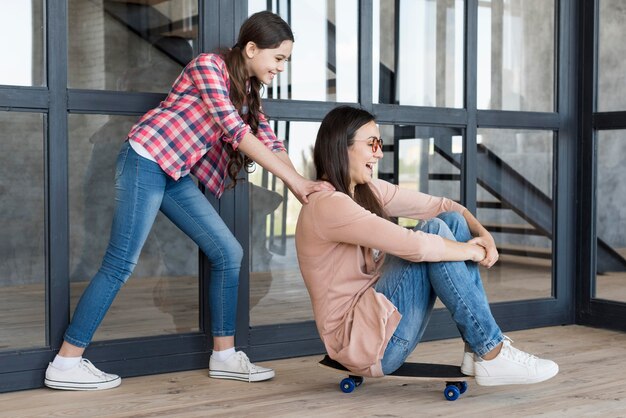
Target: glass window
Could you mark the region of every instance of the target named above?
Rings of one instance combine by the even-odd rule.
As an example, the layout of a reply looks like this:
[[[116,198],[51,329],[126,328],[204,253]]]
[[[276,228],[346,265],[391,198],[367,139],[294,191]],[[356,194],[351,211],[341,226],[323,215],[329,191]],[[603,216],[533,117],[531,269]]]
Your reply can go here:
[[[39,0],[17,2],[5,1],[0,2],[0,39],[4,40],[0,44],[0,56],[3,57],[0,67],[0,85],[31,86],[42,86],[46,84],[44,53],[45,49],[44,14],[44,2]]]
[[[623,93],[626,89],[626,46],[623,40],[626,36],[626,29],[624,25],[626,18],[626,8],[623,0],[599,0],[599,28],[598,77],[598,99],[597,103],[598,111],[621,111],[626,110],[626,98]]]
[[[553,162],[553,131],[479,129],[477,136],[478,157],[477,166],[477,219],[493,234],[501,259],[490,269],[481,268],[481,275],[490,302],[544,298],[552,296],[552,224],[553,204],[552,200]]]
[[[68,52],[68,81],[71,88],[103,90],[157,92],[167,92],[183,67],[191,60],[198,50],[198,0],[124,2],[120,1],[88,2],[77,0],[69,0],[68,5],[69,47]]]
[[[93,339],[99,340],[199,331],[198,256],[198,247],[163,215],[159,213],[132,276],[118,294]],[[99,268],[107,246],[115,203],[114,182],[115,166],[118,153],[126,135],[139,117],[99,115],[73,115],[69,116],[69,190],[70,222],[70,294],[72,311],[87,284]]]
[[[380,130],[387,149],[384,159],[380,163],[379,178],[385,179],[395,183],[403,188],[418,191],[432,195],[446,197],[458,202],[460,198],[460,166],[462,158],[462,131],[456,128],[415,126],[409,125],[381,125]],[[400,218],[399,223],[410,228],[416,225],[416,220]],[[392,172],[396,157],[390,150],[397,150],[397,176],[388,174]]]
[[[597,272],[595,284],[595,298],[626,302],[626,210],[626,184],[624,180],[625,170],[622,157],[626,154],[626,130],[618,131],[600,131],[596,134],[598,139],[596,228],[597,238]]]
[[[46,312],[45,279],[46,269],[45,246],[44,128],[45,118],[43,114],[15,112],[0,112],[0,206],[2,210],[0,223],[0,350],[46,346]]]
[[[555,1],[537,0],[486,0],[479,2],[478,16],[477,53],[477,106],[482,109],[521,111],[539,111],[550,112],[554,111],[555,33]]]
[[[294,34],[295,41],[291,59],[285,69],[266,90],[265,98],[349,102],[356,102],[358,98],[358,0],[327,0],[322,2],[315,0],[281,1],[252,0],[247,2],[249,15],[262,10],[270,10],[280,15],[291,27]]]
[[[250,187],[250,220],[250,322],[252,326],[313,320],[310,300],[299,269],[295,248],[295,228],[301,205],[281,181],[257,165],[255,171],[249,175]],[[315,178],[315,171],[312,154],[319,123],[307,122],[273,121],[272,124],[277,136],[284,139],[290,158],[298,172],[309,178]],[[297,138],[293,142],[288,139]]]
[[[464,88],[463,71],[464,57],[464,0],[374,0],[373,63],[373,99],[374,103],[463,108]]]

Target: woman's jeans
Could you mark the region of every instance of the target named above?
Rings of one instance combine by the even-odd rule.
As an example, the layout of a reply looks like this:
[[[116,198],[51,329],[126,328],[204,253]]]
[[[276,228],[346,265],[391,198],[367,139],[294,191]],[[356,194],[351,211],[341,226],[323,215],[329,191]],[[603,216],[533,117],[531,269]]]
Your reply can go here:
[[[386,347],[382,361],[382,369],[385,374],[390,374],[403,364],[421,339],[431,314],[436,297],[438,296],[451,313],[463,339],[477,355],[481,356],[492,350],[503,340],[503,336],[491,313],[481,280],[477,264],[473,262],[426,262],[416,263],[388,255],[379,280],[375,286],[375,290],[385,295],[396,307],[403,317]],[[420,222],[414,229],[462,242],[468,242],[472,237],[463,215],[455,212],[446,212],[433,219]]]
[[[100,268],[83,294],[77,306],[71,323],[64,336],[64,340],[79,347],[85,347],[90,343],[95,332],[119,290],[134,270],[141,251],[159,210],[195,242],[209,259],[211,266],[211,277],[209,291],[209,302],[213,336],[232,336],[235,332],[236,311],[239,273],[244,250],[189,175],[175,181],[162,171],[159,165],[138,155],[126,140],[118,156],[115,175],[116,205],[109,244]]]

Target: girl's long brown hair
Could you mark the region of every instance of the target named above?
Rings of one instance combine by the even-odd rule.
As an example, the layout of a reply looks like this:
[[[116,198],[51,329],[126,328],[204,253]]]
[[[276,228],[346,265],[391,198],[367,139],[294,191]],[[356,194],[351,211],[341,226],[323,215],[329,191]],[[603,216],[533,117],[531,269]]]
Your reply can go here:
[[[239,32],[237,43],[228,51],[223,53],[230,78],[230,99],[242,118],[251,128],[252,133],[256,135],[259,124],[259,115],[262,113],[260,91],[263,85],[256,77],[249,77],[245,65],[243,50],[249,42],[254,42],[259,49],[278,48],[282,42],[286,40],[294,41],[293,34],[289,26],[280,16],[268,11],[261,11],[250,16],[242,25]],[[237,175],[244,166],[249,166],[254,162],[229,145],[229,161],[227,165],[228,174],[232,181],[230,187],[234,187],[237,182]],[[246,105],[248,109],[247,113],[243,111]]]
[[[316,179],[329,181],[337,191],[345,193],[361,206],[373,213],[383,218],[388,219],[382,205],[368,184],[359,184],[355,186],[354,195],[350,193],[350,182],[348,149],[354,142],[354,137],[358,129],[369,122],[375,121],[375,116],[365,110],[347,106],[340,106],[330,111],[324,118],[318,131],[314,149],[314,162],[316,170]]]

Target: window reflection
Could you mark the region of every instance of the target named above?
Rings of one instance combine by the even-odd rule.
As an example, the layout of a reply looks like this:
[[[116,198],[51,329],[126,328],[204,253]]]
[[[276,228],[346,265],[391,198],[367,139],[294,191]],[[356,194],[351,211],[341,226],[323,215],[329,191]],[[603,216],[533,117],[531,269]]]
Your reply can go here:
[[[138,263],[131,277],[117,296],[94,337],[95,340],[101,340],[187,332],[199,330],[198,285],[198,247],[160,212],[142,250]],[[69,118],[69,190],[70,222],[70,295],[72,312],[83,291],[100,266],[108,242],[115,203],[114,175],[116,159],[125,136],[136,121],[137,116],[81,115],[72,114]]]
[[[44,0],[32,0],[15,2],[7,1],[0,2],[0,16],[4,17],[0,26],[0,51],[0,57],[4,57],[0,66],[0,85],[31,86],[45,86],[45,69],[44,62],[45,40],[43,20],[44,16]]]
[[[381,126],[381,136],[383,131],[388,132],[384,139],[393,139],[393,145],[399,145],[390,149],[398,149],[398,154],[396,158],[393,152],[387,151],[383,160],[388,159],[387,164],[397,158],[398,174],[388,179],[393,182],[397,179],[397,183],[403,188],[418,191],[436,196],[441,196],[460,201],[460,166],[462,151],[462,131],[456,128],[415,126],[406,125],[402,126]],[[408,219],[400,218],[399,223],[410,228],[416,225],[416,221]],[[380,172],[379,177],[385,179],[385,174]]]
[[[127,0],[106,0],[102,2],[87,2],[79,0],[69,0],[68,7],[69,45],[68,52],[68,79],[70,88],[130,91],[167,92],[178,74],[198,51],[198,0],[137,1]]]
[[[46,345],[45,283],[46,261],[45,257],[44,180],[44,116],[40,114],[17,112],[0,112],[0,188],[2,216],[0,216],[0,350],[21,348],[42,347]]]
[[[291,27],[294,34],[295,41],[291,59],[283,71],[266,90],[265,97],[280,99],[351,102],[357,102],[358,64],[358,0],[330,0],[322,1],[314,0],[280,1],[252,0],[247,2],[249,15],[262,10],[269,10],[280,15]]]
[[[553,131],[530,131],[479,129],[477,137],[477,176],[478,180],[477,197],[477,219],[493,234],[501,259],[490,269],[481,268],[481,274],[490,302],[543,298],[552,296],[552,215]]]
[[[464,0],[374,0],[373,97],[375,103],[446,107],[463,107],[464,19]]]
[[[597,238],[597,273],[595,283],[595,298],[626,302],[626,237],[626,213],[623,209],[626,205],[626,185],[624,181],[623,157],[626,153],[626,131],[600,131],[596,134],[598,139],[596,228]]]
[[[250,187],[250,290],[250,322],[251,326],[279,323],[301,322],[313,319],[310,300],[299,269],[295,248],[295,228],[301,205],[281,181],[257,165],[255,171],[249,175]],[[315,178],[315,171],[312,154],[319,123],[280,121],[271,123],[278,138],[284,138],[290,158],[298,172],[309,178]]]
[[[554,1],[538,0],[488,0],[479,2],[478,14],[477,55],[477,106],[482,109],[521,111],[538,111],[551,112],[554,108],[555,5]]]

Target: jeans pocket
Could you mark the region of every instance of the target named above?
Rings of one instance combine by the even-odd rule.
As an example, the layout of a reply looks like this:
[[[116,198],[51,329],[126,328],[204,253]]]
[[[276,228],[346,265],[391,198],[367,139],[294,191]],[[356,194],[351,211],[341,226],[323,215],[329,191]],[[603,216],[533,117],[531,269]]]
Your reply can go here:
[[[130,145],[127,140],[122,147],[122,148],[119,153],[117,158],[115,174],[115,179],[117,182],[117,180],[123,173],[126,162],[130,147]]]

